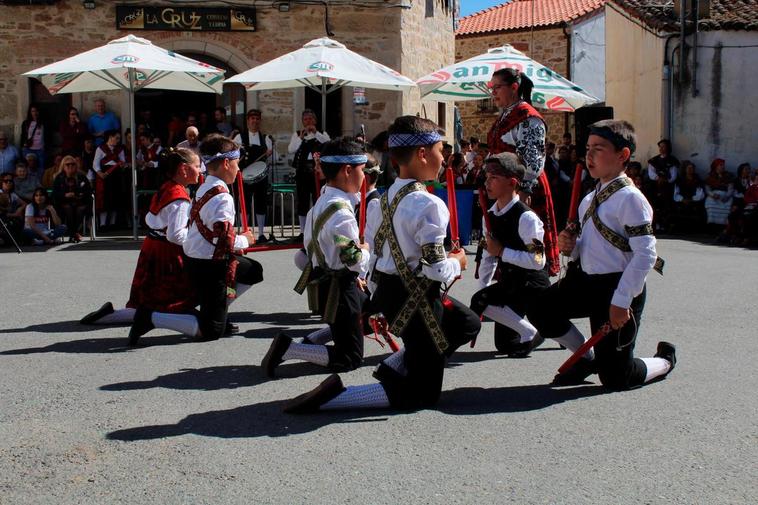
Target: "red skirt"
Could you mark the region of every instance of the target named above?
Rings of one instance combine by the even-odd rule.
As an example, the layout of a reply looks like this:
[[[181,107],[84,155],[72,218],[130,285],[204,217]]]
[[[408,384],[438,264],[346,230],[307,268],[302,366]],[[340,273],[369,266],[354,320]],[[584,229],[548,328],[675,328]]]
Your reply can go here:
[[[143,242],[132,283],[129,301],[125,305],[130,308],[142,307],[155,311],[173,313],[187,313],[192,311],[197,304],[197,298],[185,266],[185,258],[182,247],[167,241],[147,236]]]
[[[538,216],[542,221],[544,225],[544,242],[546,259],[549,275],[554,276],[560,272],[560,259],[557,238],[557,228],[552,197],[549,184],[544,169],[538,178],[538,184],[534,187],[531,202],[531,208]]]

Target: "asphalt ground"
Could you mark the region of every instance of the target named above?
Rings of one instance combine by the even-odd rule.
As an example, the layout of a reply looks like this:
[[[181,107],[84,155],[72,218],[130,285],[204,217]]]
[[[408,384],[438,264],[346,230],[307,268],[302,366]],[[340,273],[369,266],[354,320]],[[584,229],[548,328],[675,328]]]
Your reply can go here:
[[[758,252],[671,239],[659,241],[659,253],[668,261],[665,277],[652,274],[636,355],[653,356],[658,339],[676,343],[679,363],[668,379],[629,392],[609,393],[597,383],[558,389],[547,385],[568,353],[549,342],[526,359],[510,359],[494,354],[492,323],[485,324],[476,347],[457,352],[446,371],[443,393],[437,409],[408,413],[361,411],[298,417],[281,414],[282,402],[315,386],[325,376],[324,369],[304,363],[284,363],[276,380],[266,380],[259,366],[273,336],[282,329],[298,337],[320,325],[292,289],[297,277],[290,250],[254,254],[263,265],[265,280],[233,304],[231,319],[240,325],[242,334],[202,344],[166,331],[154,331],[143,338],[146,347],[125,349],[128,327],[82,327],[77,320],[109,299],[118,307],[126,301],[139,245],[129,241],[86,242],[18,255],[5,248],[0,259],[0,503],[164,503],[354,503],[358,504],[441,503],[593,504],[758,503],[758,451],[755,302],[758,298]],[[365,366],[342,377],[347,385],[371,382],[371,371],[386,351],[368,340]],[[451,293],[467,302],[476,286],[470,269]]]

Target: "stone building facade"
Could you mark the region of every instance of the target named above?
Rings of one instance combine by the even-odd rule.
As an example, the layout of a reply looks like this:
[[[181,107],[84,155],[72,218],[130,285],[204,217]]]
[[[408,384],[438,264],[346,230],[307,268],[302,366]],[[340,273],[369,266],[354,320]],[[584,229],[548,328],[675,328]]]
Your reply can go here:
[[[281,12],[272,4],[256,8],[256,31],[250,32],[120,30],[116,28],[116,2],[96,1],[94,9],[85,9],[81,0],[59,0],[41,5],[3,5],[0,20],[0,119],[0,128],[17,138],[29,104],[37,100],[50,110],[58,111],[72,105],[79,108],[83,119],[92,114],[94,98],[105,97],[109,109],[121,116],[123,125],[128,124],[128,106],[124,93],[84,93],[51,97],[32,80],[22,76],[23,72],[51,63],[132,33],[150,40],[157,45],[227,69],[227,77],[299,48],[310,40],[325,36],[325,6],[288,1],[289,12]],[[359,8],[347,0],[332,0],[328,5],[328,23],[334,38],[350,49],[415,79],[453,61],[455,50],[453,23],[454,2],[447,0],[364,0]],[[225,85],[224,95],[210,98],[198,94],[172,95],[168,92],[142,91],[137,94],[137,108],[142,104],[153,109],[169,102],[181,114],[196,108],[200,102],[224,107],[231,112],[236,123],[243,124],[245,108],[258,107],[263,111],[263,130],[274,135],[282,152],[290,135],[299,125],[300,112],[306,107],[313,107],[320,116],[320,98],[304,89],[246,92],[241,86]],[[417,113],[439,122],[453,136],[452,106],[422,101],[417,90],[404,93],[366,89],[367,105],[353,105],[353,88],[346,87],[330,98],[328,115],[331,134],[354,134],[363,123],[370,138],[386,128],[397,115]],[[171,7],[229,7],[229,3],[187,1],[170,3]],[[147,7],[165,5],[169,2],[146,0],[138,3]],[[254,2],[239,2],[249,7]],[[127,2],[132,7],[139,2]]]
[[[455,54],[456,61],[464,60],[487,52],[488,49],[509,44],[518,50],[569,79],[568,66],[570,60],[568,39],[562,28],[541,28],[533,30],[505,31],[487,34],[456,35]],[[465,138],[475,136],[484,142],[490,128],[497,117],[499,112],[491,106],[490,102],[478,101],[458,102]],[[573,130],[572,114],[540,111],[546,120],[549,140],[559,144],[564,132]]]

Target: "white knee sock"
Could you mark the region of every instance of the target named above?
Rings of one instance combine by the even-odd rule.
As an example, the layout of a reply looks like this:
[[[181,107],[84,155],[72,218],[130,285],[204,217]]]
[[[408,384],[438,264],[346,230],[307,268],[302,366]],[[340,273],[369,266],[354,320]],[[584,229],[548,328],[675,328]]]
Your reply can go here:
[[[117,217],[117,213],[113,211],[109,213],[109,223],[107,224],[114,225],[115,225]]]
[[[383,360],[383,363],[394,370],[399,374],[403,376],[407,376],[407,369],[404,363],[404,357],[405,349],[401,348],[400,350],[392,354]]]
[[[311,345],[292,342],[283,356],[283,360],[297,359],[323,366],[327,366],[329,362],[329,355],[326,347],[322,345]]]
[[[136,309],[132,308],[125,308],[121,309],[117,309],[112,314],[108,314],[97,320],[94,324],[130,324],[133,322]]]
[[[157,328],[161,328],[174,330],[189,336],[197,336],[199,331],[199,324],[196,316],[189,314],[176,314],[153,312],[151,319],[153,324]]]
[[[311,344],[318,345],[323,345],[331,341],[332,341],[332,337],[331,330],[329,326],[325,326],[309,334],[307,337]]]
[[[264,234],[264,231],[266,215],[264,214],[257,214],[255,215],[256,219],[256,223],[258,228],[258,234],[259,236]]]
[[[104,226],[107,225],[107,219],[108,213],[103,211],[99,213],[99,224],[100,226]]]
[[[300,232],[303,234],[306,221],[306,217],[308,216],[299,216],[301,215],[298,216],[299,220]]]
[[[568,332],[562,336],[554,339],[557,342],[565,347],[573,353],[583,345],[586,340],[583,334],[572,324]],[[590,360],[594,359],[594,349],[590,349],[583,357]]]
[[[491,305],[486,307],[483,314],[494,321],[503,325],[517,332],[520,337],[520,343],[530,342],[534,338],[537,332],[536,328],[524,318],[520,316],[508,306],[493,306]]]
[[[663,358],[654,357],[650,358],[639,358],[646,364],[647,371],[645,379],[645,383],[649,382],[654,379],[668,373],[671,368],[671,363]]]
[[[336,410],[356,408],[385,408],[390,406],[389,400],[383,387],[380,383],[371,384],[356,386],[349,386],[340,394],[320,407],[321,410]]]

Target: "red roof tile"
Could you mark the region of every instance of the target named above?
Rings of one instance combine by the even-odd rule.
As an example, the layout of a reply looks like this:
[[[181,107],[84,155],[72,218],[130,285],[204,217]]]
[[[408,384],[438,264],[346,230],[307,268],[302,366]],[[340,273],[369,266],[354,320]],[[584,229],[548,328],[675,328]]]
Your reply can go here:
[[[460,19],[456,35],[465,35],[510,30],[513,30],[554,25],[573,20],[594,11],[605,4],[606,0],[513,0],[504,4],[486,9]]]

